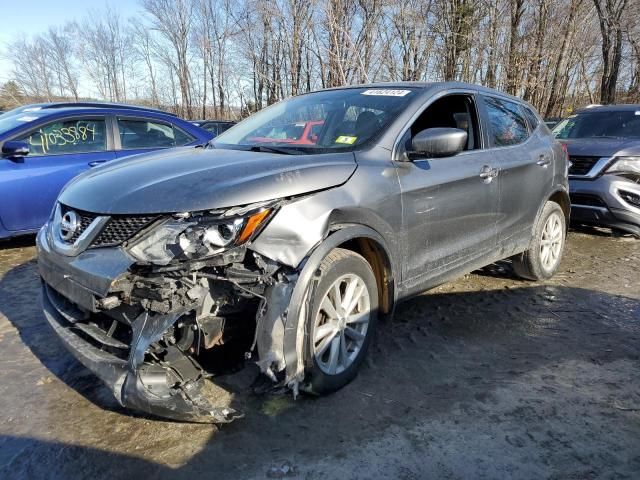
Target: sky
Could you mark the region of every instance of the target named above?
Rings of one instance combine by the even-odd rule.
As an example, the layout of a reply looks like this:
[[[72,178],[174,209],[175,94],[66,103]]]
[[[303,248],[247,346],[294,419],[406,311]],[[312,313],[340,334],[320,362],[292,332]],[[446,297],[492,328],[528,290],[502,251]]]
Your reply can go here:
[[[103,8],[108,4],[125,18],[134,15],[139,9],[137,0],[83,0],[0,0],[0,10],[2,14],[2,25],[0,29],[0,82],[6,81],[11,75],[11,64],[2,58],[8,45],[14,40],[23,36],[31,36],[46,31],[49,27],[62,25],[67,22],[86,17],[92,11]]]

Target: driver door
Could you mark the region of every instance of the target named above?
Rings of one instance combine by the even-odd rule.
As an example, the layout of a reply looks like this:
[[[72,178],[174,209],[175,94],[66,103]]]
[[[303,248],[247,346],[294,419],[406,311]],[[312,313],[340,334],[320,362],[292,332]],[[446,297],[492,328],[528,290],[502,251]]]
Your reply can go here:
[[[475,97],[472,93],[448,95],[437,99],[422,113],[401,139],[398,155],[403,156],[396,164],[402,195],[402,212],[405,236],[406,256],[404,276],[406,289],[420,290],[453,272],[476,263],[481,259],[491,257],[496,249],[496,227],[499,203],[499,169],[491,152],[484,149]],[[466,150],[450,157],[432,158],[409,157],[412,136],[425,129],[436,127],[459,128],[468,131]]]

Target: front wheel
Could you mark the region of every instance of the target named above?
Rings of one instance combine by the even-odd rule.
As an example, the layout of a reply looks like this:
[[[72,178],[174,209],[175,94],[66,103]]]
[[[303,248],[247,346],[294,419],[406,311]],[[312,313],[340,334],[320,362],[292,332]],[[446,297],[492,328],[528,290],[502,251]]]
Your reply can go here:
[[[522,278],[533,280],[542,280],[551,278],[558,270],[565,244],[566,236],[566,223],[564,213],[557,203],[549,201],[545,205],[539,217],[534,230],[534,235],[528,250],[512,258],[515,273]]]
[[[369,263],[357,253],[345,249],[335,248],[325,257],[319,268],[320,278],[311,303],[311,313],[308,327],[307,362],[310,366],[307,376],[306,390],[312,393],[320,394],[332,392],[344,386],[354,378],[365,356],[376,326],[378,303],[378,293],[376,279]]]

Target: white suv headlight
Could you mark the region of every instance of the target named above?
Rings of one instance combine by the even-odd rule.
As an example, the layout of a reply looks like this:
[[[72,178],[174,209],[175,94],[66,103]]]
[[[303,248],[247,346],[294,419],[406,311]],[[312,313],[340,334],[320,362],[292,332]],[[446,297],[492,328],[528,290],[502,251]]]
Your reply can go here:
[[[640,175],[640,157],[616,157],[614,163],[606,169],[606,173],[616,173],[635,174]]]

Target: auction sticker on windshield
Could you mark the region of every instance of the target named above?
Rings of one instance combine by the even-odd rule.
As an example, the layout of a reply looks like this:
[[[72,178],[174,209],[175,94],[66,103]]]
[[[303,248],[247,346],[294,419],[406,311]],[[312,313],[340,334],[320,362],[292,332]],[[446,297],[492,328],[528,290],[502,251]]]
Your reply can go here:
[[[412,92],[409,90],[385,89],[373,89],[362,92],[362,95],[383,96],[387,96],[402,97]]]
[[[358,137],[352,136],[339,136],[335,141],[335,143],[348,144],[354,144],[357,138]]]

